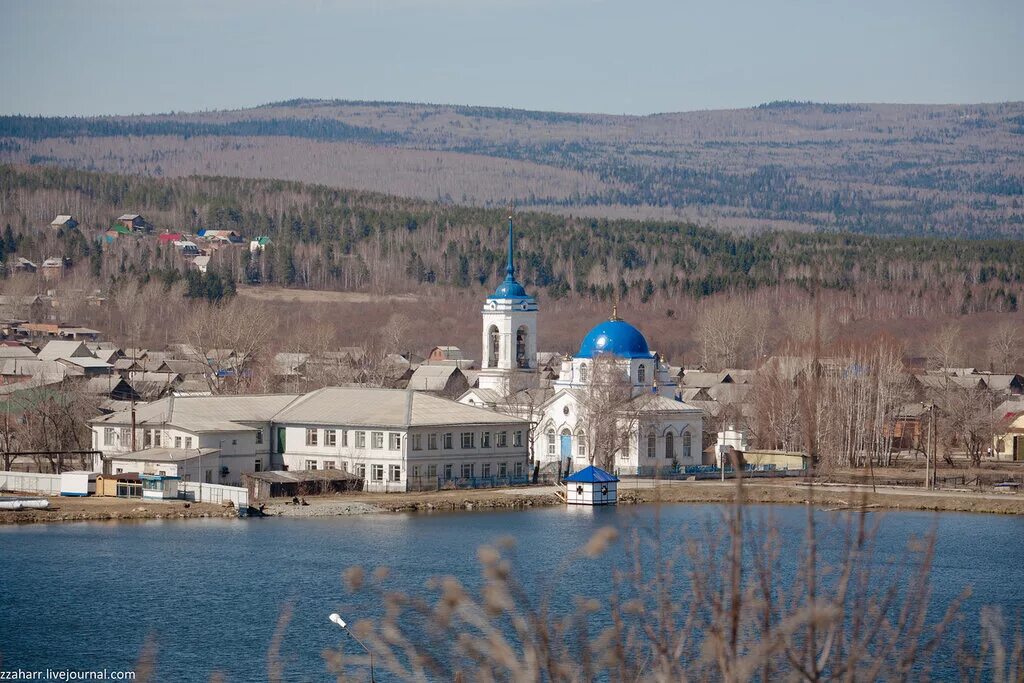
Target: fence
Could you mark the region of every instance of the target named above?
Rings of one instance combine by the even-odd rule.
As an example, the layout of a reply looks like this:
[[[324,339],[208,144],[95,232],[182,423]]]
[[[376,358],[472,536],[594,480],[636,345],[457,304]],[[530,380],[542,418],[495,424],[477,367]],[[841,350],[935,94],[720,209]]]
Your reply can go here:
[[[524,474],[518,476],[464,477],[455,478],[446,480],[438,477],[408,477],[407,482],[407,489],[402,490],[418,491],[460,489],[491,488],[528,485],[531,481],[530,476]]]
[[[59,495],[61,488],[61,478],[59,474],[46,474],[4,471],[0,471],[0,491],[13,491],[35,493],[50,495]]]
[[[696,465],[681,468],[661,467],[616,468],[615,474],[620,477],[643,478],[656,478],[670,480],[687,479],[691,478],[700,479],[722,478],[722,470],[714,465]],[[780,468],[773,464],[753,465],[748,464],[742,469],[745,477],[776,477],[799,476],[806,474],[806,470]],[[735,469],[730,467],[725,469],[725,478],[731,478],[735,476]]]
[[[200,501],[215,504],[223,504],[230,501],[238,509],[247,508],[249,504],[248,489],[240,487],[193,482],[180,482],[179,487],[179,498],[196,502],[197,497],[201,496]]]

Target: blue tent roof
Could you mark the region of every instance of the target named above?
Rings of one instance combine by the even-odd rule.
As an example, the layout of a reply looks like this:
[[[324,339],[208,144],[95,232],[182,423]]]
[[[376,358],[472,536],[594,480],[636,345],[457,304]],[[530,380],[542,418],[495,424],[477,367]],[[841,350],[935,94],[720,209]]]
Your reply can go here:
[[[565,478],[564,481],[578,483],[597,483],[618,482],[619,478],[595,466],[591,465]]]

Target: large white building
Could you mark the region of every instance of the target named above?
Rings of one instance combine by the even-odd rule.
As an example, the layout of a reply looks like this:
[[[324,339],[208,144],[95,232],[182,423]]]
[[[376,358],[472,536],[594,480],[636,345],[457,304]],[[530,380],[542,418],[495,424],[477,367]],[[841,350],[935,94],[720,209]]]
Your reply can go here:
[[[276,415],[277,441],[286,468],[293,471],[338,468],[363,476],[367,490],[394,491],[436,486],[438,480],[485,479],[500,483],[524,480],[528,475],[528,422],[512,416],[461,404],[418,391],[345,387],[329,387],[303,396]]]
[[[130,409],[92,420],[93,448],[101,452],[93,468],[104,473],[133,472],[179,476],[186,480],[240,486],[243,474],[279,469],[300,470],[342,469],[364,477],[367,490],[392,491],[434,487],[448,480],[484,479],[494,484],[524,482],[528,476],[529,422],[515,417],[466,405],[429,394],[407,390],[333,386],[303,395],[217,396],[170,397],[137,407],[133,421]]]
[[[483,305],[483,365],[478,388],[470,389],[458,399],[463,403],[509,413],[532,422],[532,457],[542,468],[559,470],[564,474],[593,464],[621,474],[653,474],[702,463],[703,415],[701,409],[676,400],[677,388],[667,364],[650,347],[642,332],[613,312],[611,318],[593,327],[584,337],[577,353],[562,360],[559,377],[547,389],[539,379],[535,361],[539,306],[515,279],[513,226],[510,219],[507,276]]]

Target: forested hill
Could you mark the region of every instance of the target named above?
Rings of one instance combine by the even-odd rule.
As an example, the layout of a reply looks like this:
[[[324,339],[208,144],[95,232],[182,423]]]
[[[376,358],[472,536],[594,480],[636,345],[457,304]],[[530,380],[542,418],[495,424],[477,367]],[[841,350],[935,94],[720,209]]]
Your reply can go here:
[[[216,175],[293,180],[470,206],[497,207],[514,200],[518,206],[565,214],[641,219],[675,219],[749,232],[766,228],[890,235],[1021,238],[1024,234],[1024,103],[969,105],[896,105],[775,102],[748,109],[637,116],[553,113],[481,107],[309,100],[291,100],[246,110],[143,116],[87,118],[0,117],[0,160],[154,176]]]
[[[250,239],[262,235],[271,237],[271,245],[253,258],[246,247],[217,249],[210,268],[220,283],[271,284],[314,289],[396,293],[443,287],[481,292],[496,285],[504,274],[506,212],[454,206],[291,182],[214,177],[154,179],[53,168],[0,166],[0,216],[6,237],[0,241],[0,258],[25,257],[36,261],[61,254],[73,260],[75,272],[91,275],[100,288],[125,277],[173,281],[185,277],[187,262],[176,249],[155,239],[163,231],[197,233],[200,228],[234,230]],[[517,212],[519,279],[543,298],[653,304],[662,311],[717,293],[785,292],[813,296],[833,291],[849,305],[896,316],[1018,311],[1024,291],[1024,241],[878,237],[837,233],[766,232],[746,237],[685,223],[574,218],[535,212]],[[155,230],[149,236],[122,236],[105,245],[98,239],[121,213],[141,213]],[[56,231],[48,226],[55,214],[72,213],[80,223],[78,230]]]

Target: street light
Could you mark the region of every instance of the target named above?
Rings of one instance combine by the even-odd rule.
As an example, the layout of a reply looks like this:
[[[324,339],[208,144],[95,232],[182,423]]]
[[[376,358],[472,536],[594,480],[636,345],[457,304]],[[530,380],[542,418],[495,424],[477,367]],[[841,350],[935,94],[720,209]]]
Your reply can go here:
[[[336,613],[329,614],[329,620],[339,626],[342,630],[346,631],[369,656],[370,668],[370,679],[371,683],[375,683],[373,661],[373,654],[347,627],[347,623]]]

